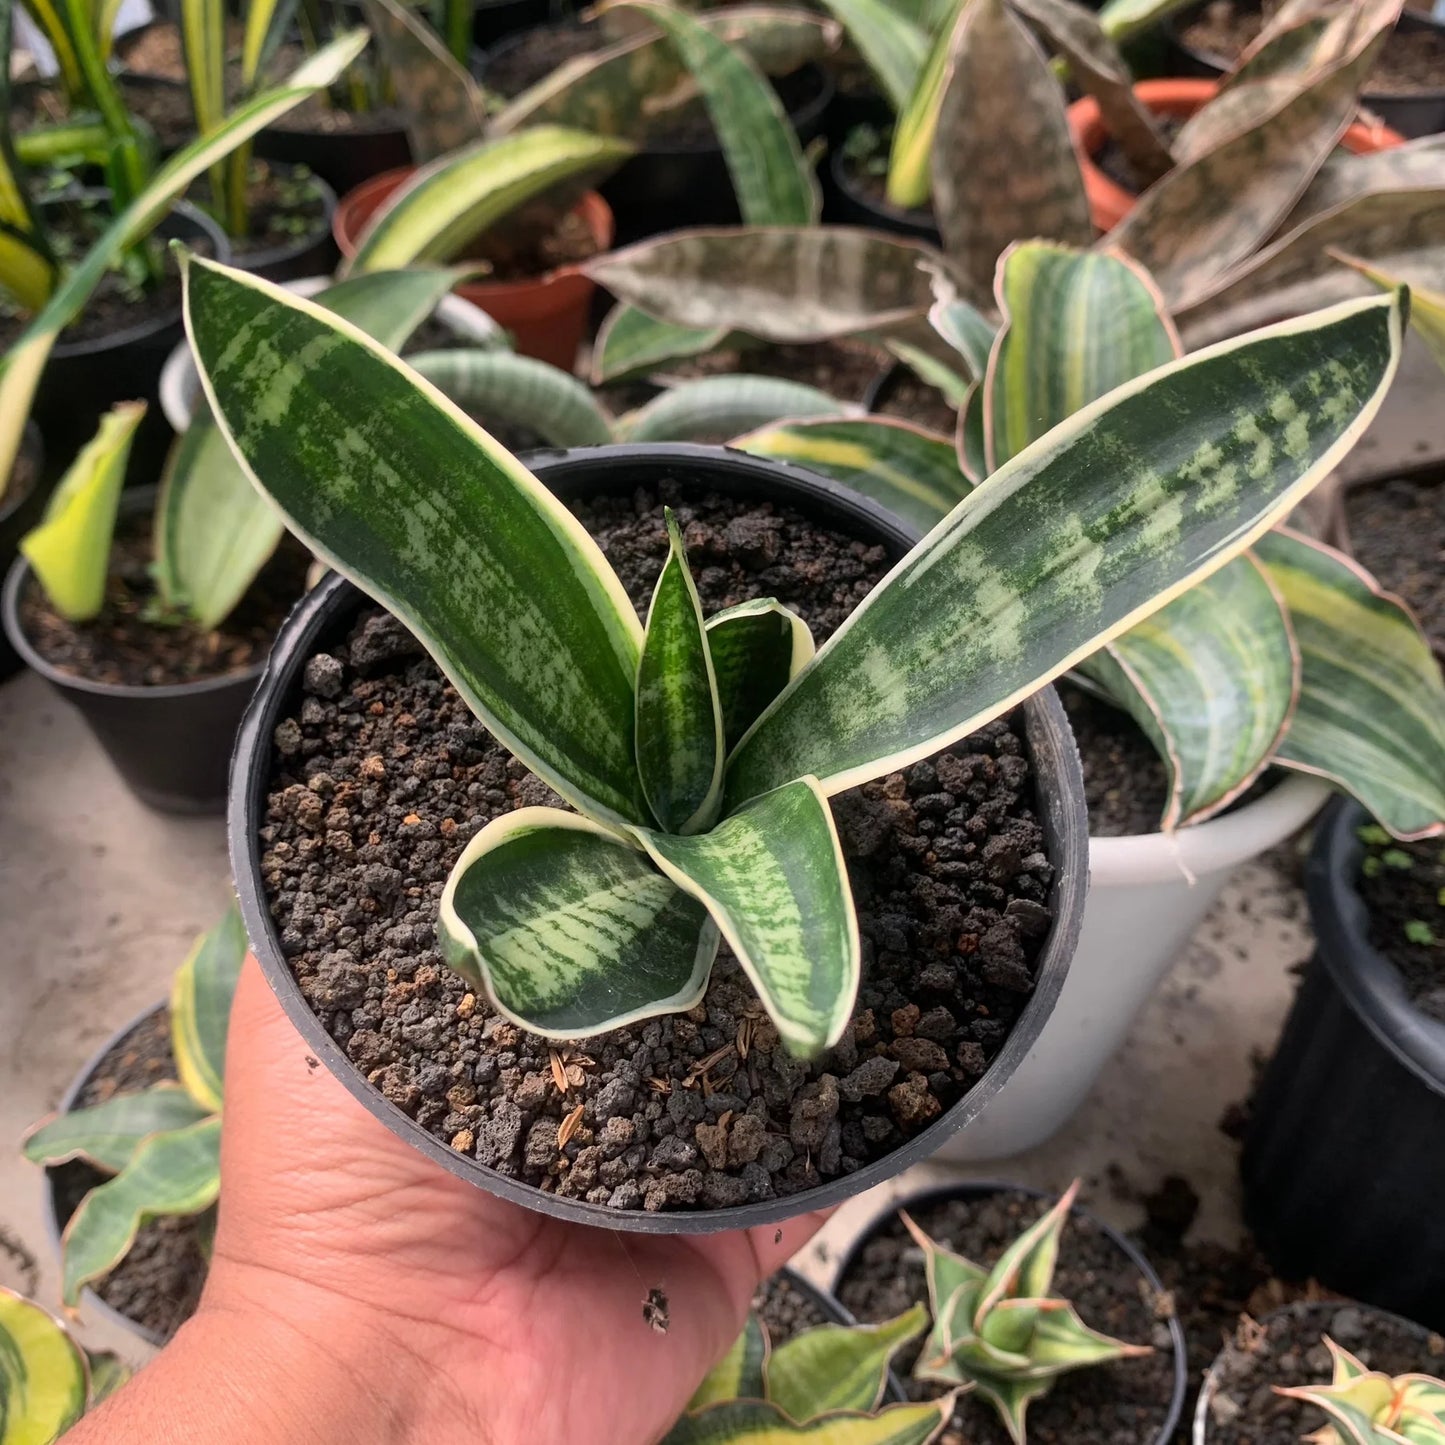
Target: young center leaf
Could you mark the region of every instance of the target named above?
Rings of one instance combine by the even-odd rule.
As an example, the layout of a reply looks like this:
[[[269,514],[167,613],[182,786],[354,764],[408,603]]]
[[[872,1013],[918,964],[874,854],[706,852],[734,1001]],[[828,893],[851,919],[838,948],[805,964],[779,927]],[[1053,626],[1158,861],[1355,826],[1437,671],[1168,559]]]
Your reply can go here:
[[[725,750],[730,750],[785,686],[810,661],[816,650],[810,629],[798,615],[773,599],[754,599],[716,613],[706,621],[707,644],[712,661],[724,731]]]
[[[1120,388],[1075,414],[1008,462],[965,500],[872,592],[751,730],[730,759],[726,789],[730,807],[812,773],[831,794],[926,757],[1012,706],[1242,551],[1294,506],[1345,455],[1379,408],[1399,362],[1402,301],[1396,296],[1344,304],[1187,357]]]
[[[221,921],[198,939],[174,977],[170,1002],[172,1044],[180,1080],[197,1106],[216,1114],[222,1107],[226,1045],[232,1001],[249,944],[238,907],[233,903]]]
[[[632,830],[669,878],[706,906],[757,991],[791,1053],[807,1058],[836,1043],[851,1015],[860,972],[860,945],[855,911],[841,847],[828,804],[815,779],[802,777],[748,802],[707,833],[683,837],[640,828]]]
[[[693,1006],[703,994],[718,945],[718,932],[703,907],[656,870],[645,854],[613,832],[576,815],[549,808],[523,808],[491,822],[472,840],[452,871],[442,898],[438,930],[444,954],[453,968],[482,987],[499,1010],[531,1032],[573,1039]]]
[[[627,823],[650,822],[634,757],[634,686],[643,633],[632,604],[594,540],[540,483],[450,401],[355,328],[315,305],[244,273],[194,258],[187,265],[187,326],[210,406],[247,471],[309,546],[385,606],[416,634],[476,714],[497,737],[568,800],[601,818]]]
[[[80,1418],[86,1407],[90,1379],[85,1356],[66,1329],[40,1306],[10,1290],[0,1286],[0,1445],[51,1445]]]

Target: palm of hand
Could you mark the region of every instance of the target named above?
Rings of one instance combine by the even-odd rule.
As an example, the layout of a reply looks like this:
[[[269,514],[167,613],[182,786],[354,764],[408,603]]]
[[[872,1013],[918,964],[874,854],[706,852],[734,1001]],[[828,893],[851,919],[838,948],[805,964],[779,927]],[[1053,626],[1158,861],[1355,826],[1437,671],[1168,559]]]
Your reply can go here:
[[[563,1224],[501,1201],[446,1173],[380,1125],[312,1058],[252,961],[248,961],[238,989],[230,1028],[222,1168],[225,1197],[206,1303],[243,1299],[275,1311],[302,1333],[339,1316],[379,1348],[424,1372],[429,1403],[449,1426],[436,1440],[625,1445],[647,1445],[667,1431],[705,1372],[737,1335],[758,1282],[801,1246],[822,1221],[817,1214],[751,1231],[707,1236],[642,1236]],[[654,1288],[664,1293],[670,1324],[665,1334],[652,1329],[644,1315],[644,1301]]]

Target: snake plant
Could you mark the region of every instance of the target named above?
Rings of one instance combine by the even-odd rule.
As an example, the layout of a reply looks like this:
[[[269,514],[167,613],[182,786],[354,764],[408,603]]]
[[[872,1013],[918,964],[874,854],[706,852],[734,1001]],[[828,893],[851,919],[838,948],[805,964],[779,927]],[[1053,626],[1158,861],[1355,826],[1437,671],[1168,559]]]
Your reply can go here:
[[[596,542],[522,465],[433,387],[355,328],[284,289],[198,257],[186,266],[187,329],[211,408],[243,466],[300,538],[409,626],[490,732],[578,811],[534,807],[494,820],[471,840],[445,886],[437,924],[447,958],[508,1016],[541,1035],[570,1039],[696,1004],[722,937],[727,940],[791,1051],[809,1057],[838,1040],[853,1010],[861,967],[857,920],[828,796],[934,755],[1005,711],[1251,544],[1338,462],[1376,411],[1398,363],[1402,299],[1372,298],[1282,325],[1158,369],[1069,418],[963,500],[815,653],[795,617],[765,600],[705,619],[676,524],[645,626]]]
[[[1327,1416],[1328,1423],[1306,1438],[1318,1445],[1445,1445],[1445,1382],[1421,1373],[1393,1377],[1371,1369],[1326,1336],[1324,1341],[1333,1359],[1331,1384],[1274,1388],[1280,1396],[1315,1406]]]
[[[248,943],[235,905],[213,929],[199,938],[174,978],[169,1007],[171,1042],[180,1082],[158,1084],[138,1093],[119,1093],[99,1104],[72,1110],[34,1128],[24,1140],[25,1158],[47,1167],[79,1158],[111,1177],[88,1192],[71,1217],[62,1236],[62,1299],[69,1308],[77,1305],[82,1287],[108,1273],[129,1251],[141,1226],[153,1218],[199,1215],[211,1209],[220,1193],[219,1154],[226,1037],[233,994]]]

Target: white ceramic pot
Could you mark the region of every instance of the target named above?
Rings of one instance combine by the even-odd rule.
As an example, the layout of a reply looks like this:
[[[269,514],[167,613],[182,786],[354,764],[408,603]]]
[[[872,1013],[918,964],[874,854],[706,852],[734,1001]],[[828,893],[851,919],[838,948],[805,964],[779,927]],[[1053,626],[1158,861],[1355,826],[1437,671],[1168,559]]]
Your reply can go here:
[[[1247,806],[1172,835],[1156,834],[1090,840],[1090,884],[1079,943],[1055,1010],[1016,1073],[970,1128],[944,1146],[939,1157],[956,1162],[980,1162],[1013,1156],[1040,1144],[1056,1132],[1081,1105],[1106,1062],[1122,1044],[1137,1015],[1238,866],[1280,842],[1308,822],[1330,795],[1328,783],[1296,774]]]
[[[167,358],[160,376],[159,397],[164,416],[176,433],[181,434],[189,426],[200,384],[187,340],[182,340]],[[439,321],[460,337],[494,347],[503,333],[497,323],[481,308],[455,294],[449,294],[439,302],[434,314]],[[303,296],[313,296],[334,282],[331,276],[302,277],[283,284],[285,288]]]

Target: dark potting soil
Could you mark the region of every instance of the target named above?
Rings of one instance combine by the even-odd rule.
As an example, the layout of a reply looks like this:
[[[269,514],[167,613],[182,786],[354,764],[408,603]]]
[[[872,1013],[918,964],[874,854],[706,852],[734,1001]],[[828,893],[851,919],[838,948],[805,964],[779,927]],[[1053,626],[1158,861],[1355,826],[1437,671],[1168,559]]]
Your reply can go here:
[[[1078,745],[1083,766],[1090,835],[1098,838],[1157,833],[1168,797],[1168,772],[1154,745],[1126,713],[1078,687],[1064,683],[1059,689]]]
[[[195,1218],[157,1220],[142,1226],[132,1247],[113,1271],[90,1287],[110,1306],[167,1341],[194,1311],[205,1279],[208,1264],[202,1244],[202,1224]],[[178,1077],[171,1048],[168,1009],[160,1008],[123,1036],[107,1054],[85,1084],[76,1101],[77,1108],[100,1103],[117,1094],[137,1092]],[[62,1226],[90,1190],[108,1177],[79,1160],[55,1168],[57,1203]]]
[[[1365,1306],[1341,1302],[1326,1302],[1301,1306],[1263,1321],[1241,1320],[1225,1345],[1216,1367],[1217,1384],[1210,1401],[1207,1445],[1296,1445],[1303,1436],[1327,1422],[1322,1411],[1276,1394],[1272,1387],[1329,1383],[1332,1359],[1321,1338],[1326,1334],[1371,1368],[1393,1375],[1417,1372],[1435,1375],[1445,1372],[1445,1339]]]
[[[1410,1000],[1425,1014],[1445,1023],[1445,844],[1439,839],[1399,844],[1376,825],[1359,830],[1366,846],[1357,886],[1370,914],[1370,940],[1396,967],[1402,976]]]
[[[1152,1445],[1167,1418],[1174,1386],[1174,1359],[1168,1323],[1173,1307],[1167,1295],[1155,1295],[1133,1264],[1094,1223],[1075,1214],[1063,1233],[1052,1293],[1072,1301],[1085,1323],[1115,1338],[1154,1347],[1152,1354],[1068,1373],[1027,1410],[1027,1435],[1035,1445]],[[837,1288],[840,1302],[862,1322],[878,1322],[895,1317],[928,1296],[922,1253],[896,1217],[865,1243]],[[1048,1202],[1020,1192],[1003,1191],[998,1194],[925,1205],[912,1213],[916,1223],[931,1237],[987,1269],[1009,1244],[1041,1216]],[[952,1423],[961,1445],[1009,1445],[1009,1434],[987,1403],[967,1394],[960,1399]],[[894,1369],[912,1400],[935,1399],[947,1393],[944,1388],[910,1378],[922,1346],[920,1342],[901,1350]]]
[[[260,252],[292,246],[324,233],[327,221],[325,199],[311,171],[305,166],[288,166],[256,160],[251,166],[248,192],[250,229],[247,237],[231,239],[234,254],[239,260]],[[200,200],[211,201],[208,181],[198,182]]]
[[[1107,136],[1101,148],[1093,157],[1094,162],[1101,171],[1117,184],[1133,194],[1138,194],[1142,187],[1131,163],[1122,149],[1112,136]],[[1156,115],[1155,120],[1166,141],[1172,142],[1182,129],[1185,122],[1183,117],[1168,115]]]
[[[434,934],[438,901],[451,866],[479,827],[519,806],[562,802],[489,737],[395,620],[371,610],[342,642],[307,662],[300,706],[277,726],[260,867],[282,948],[310,1007],[375,1088],[444,1143],[509,1176],[557,1193],[619,1208],[723,1207],[798,1192],[888,1153],[958,1100],[987,1068],[1029,998],[1037,949],[1048,928],[1049,865],[1035,812],[1032,768],[1014,721],[999,721],[934,759],[834,798],[864,940],[859,1005],[838,1049],[807,1065],[791,1059],[731,955],[721,950],[704,1001],[687,1014],[660,1018],[567,1046],[550,1045],[500,1017],[442,962]],[[816,525],[789,508],[709,497],[695,503],[670,486],[577,507],[633,598],[644,610],[667,550],[660,504],[677,509],[706,611],[769,595],[797,609],[825,639],[889,568],[885,551]],[[581,1108],[580,1121],[559,1148],[559,1125]]]
[[[1352,549],[1362,565],[1372,572],[1383,586],[1403,599],[1415,612],[1436,651],[1445,653],[1445,485],[1437,478],[1395,478],[1374,485],[1347,489],[1343,497]]]
[[[901,418],[948,437],[954,437],[957,427],[957,413],[938,389],[928,384],[900,364],[899,369],[876,408],[877,414]]]
[[[496,229],[478,238],[457,259],[479,263],[482,274],[475,279],[486,282],[506,282],[535,279],[561,267],[579,263],[598,253],[602,248],[584,217],[574,211],[540,225],[509,226]]]
[[[726,347],[664,365],[658,372],[671,377],[693,378],[733,373],[778,377],[812,386],[844,402],[859,403],[889,358],[887,352],[859,341],[841,340],[811,344]]]
[[[754,1298],[753,1307],[766,1325],[770,1341],[774,1347],[802,1332],[832,1322],[830,1318],[811,1295],[798,1288],[786,1275],[779,1273],[768,1278]]]
[[[4,486],[0,488],[0,515],[8,508],[17,506],[21,500],[28,496],[39,478],[39,460],[37,452],[29,443],[27,435],[12,465],[10,474]]]
[[[188,90],[181,84],[151,83],[146,77],[129,77],[123,74],[117,77],[118,88],[128,111],[151,128],[162,151],[168,152],[181,146],[195,134],[194,117]],[[57,86],[46,84],[26,84],[15,87],[12,96],[11,123],[17,134],[38,125],[51,125],[69,119],[70,109],[63,91]]]
[[[263,661],[282,622],[304,589],[308,554],[287,537],[240,604],[216,630],[206,632],[184,621],[148,621],[147,617],[158,604],[151,572],[153,554],[148,514],[120,518],[102,614],[88,623],[70,623],[51,609],[33,576],[21,599],[20,612],[24,632],[41,656],[63,672],[111,685],[152,686],[189,682],[245,670]]]

